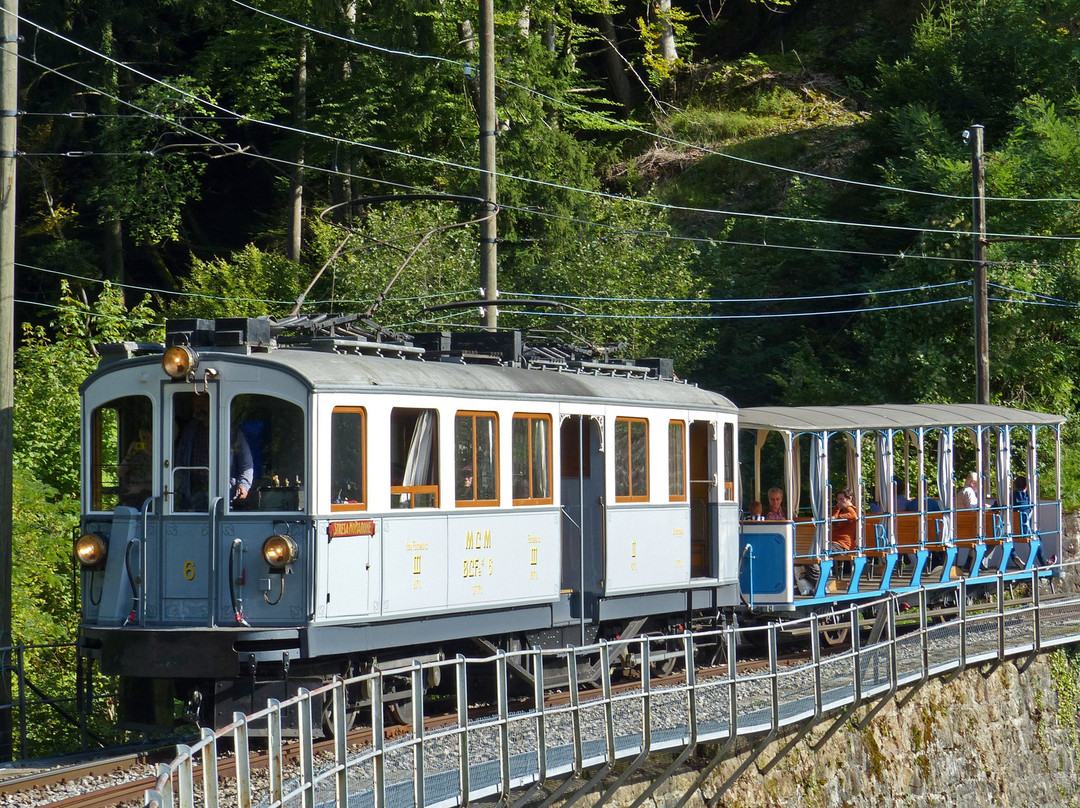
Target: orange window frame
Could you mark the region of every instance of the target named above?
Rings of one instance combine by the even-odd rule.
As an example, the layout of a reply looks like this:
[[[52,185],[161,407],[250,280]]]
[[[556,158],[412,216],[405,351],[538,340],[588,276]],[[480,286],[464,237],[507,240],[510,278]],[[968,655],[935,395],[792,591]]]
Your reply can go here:
[[[359,495],[361,499],[342,503],[334,502],[335,492],[331,491],[331,512],[356,511],[367,511],[367,483],[368,479],[367,466],[367,452],[368,444],[366,432],[367,424],[366,408],[354,406],[333,407],[331,415],[331,430],[330,461],[332,466],[334,461],[336,445],[334,441],[333,428],[334,415],[359,415],[361,419],[360,427],[361,481]]]
[[[669,480],[669,501],[676,502],[685,502],[687,498],[687,459],[688,450],[686,421],[674,419],[669,421],[668,444],[669,458],[668,462]],[[673,441],[672,429],[676,427],[679,429],[680,444],[682,451],[681,462],[677,468],[672,464],[671,449]],[[676,481],[681,484],[682,494],[674,493],[674,485]],[[677,472],[678,476],[677,480],[673,476],[673,472]]]
[[[455,464],[459,463],[457,439],[458,420],[464,418],[471,420],[471,441],[469,462],[473,471],[473,498],[458,498],[459,489],[459,469],[455,467],[454,488],[456,506],[473,507],[497,507],[500,501],[499,468],[499,419],[497,413],[485,411],[459,411],[455,413],[454,434],[454,454]],[[477,422],[479,418],[491,419],[493,423],[493,433],[492,459],[494,486],[494,498],[482,499],[478,498],[479,466],[477,459]]]
[[[553,504],[553,475],[552,462],[553,458],[552,441],[552,417],[546,414],[516,413],[513,416],[513,423],[524,422],[526,426],[527,444],[526,466],[525,470],[528,483],[529,496],[522,498],[514,497],[512,501],[514,505],[538,505]],[[550,494],[546,497],[538,497],[532,496],[535,490],[533,470],[534,464],[533,444],[532,440],[533,426],[536,422],[542,423],[547,435],[546,439],[547,455],[546,465],[547,471],[547,490]],[[515,479],[518,472],[512,446],[511,472]]]
[[[615,502],[645,502],[649,500],[649,424],[647,418],[617,417],[615,423],[615,481],[616,489]],[[640,424],[644,426],[644,461],[636,476],[634,465],[634,424]],[[620,463],[620,451],[625,452],[625,461],[627,468],[627,476],[630,494],[619,495],[617,487]],[[627,424],[625,447],[620,446],[618,431],[621,424]],[[640,477],[644,478],[644,493],[633,493],[640,488],[635,483],[640,481]]]

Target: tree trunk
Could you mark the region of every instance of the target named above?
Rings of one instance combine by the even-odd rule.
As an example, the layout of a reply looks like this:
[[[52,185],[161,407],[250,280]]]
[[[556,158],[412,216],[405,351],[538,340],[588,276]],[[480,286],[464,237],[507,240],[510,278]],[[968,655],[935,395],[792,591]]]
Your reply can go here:
[[[671,0],[658,0],[658,17],[662,25],[661,42],[661,53],[664,60],[670,62],[675,62],[678,58],[673,27],[671,23]]]
[[[343,149],[343,156],[335,162],[335,167],[340,173],[334,176],[332,184],[332,198],[335,203],[343,205],[337,212],[336,220],[347,225],[351,224],[353,217],[352,202],[352,186],[351,177],[353,166],[352,155],[348,147],[335,147]],[[351,37],[355,35],[355,27],[357,16],[357,6],[355,0],[349,0],[345,3],[344,14],[346,19],[348,35]],[[351,78],[353,70],[352,60],[347,53],[341,64],[341,75],[344,82],[348,82]]]
[[[608,14],[598,14],[599,30],[605,42],[605,65],[612,92],[616,101],[622,105],[627,111],[633,107],[633,98],[630,83],[625,71],[625,63],[621,54],[618,50],[618,40],[612,16]]]
[[[294,157],[295,165],[290,174],[290,201],[291,205],[287,239],[287,254],[290,260],[299,262],[301,253],[302,241],[303,189],[304,178],[303,167],[305,156],[304,140],[302,136],[297,139],[297,147]],[[294,126],[302,131],[306,125],[307,52],[307,33],[301,30],[298,35],[294,104]]]

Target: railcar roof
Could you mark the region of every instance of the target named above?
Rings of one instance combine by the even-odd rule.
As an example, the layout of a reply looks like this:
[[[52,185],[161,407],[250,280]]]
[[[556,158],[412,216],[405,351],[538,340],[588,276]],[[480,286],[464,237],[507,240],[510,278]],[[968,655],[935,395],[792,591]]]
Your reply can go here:
[[[601,400],[636,405],[700,408],[736,413],[735,405],[723,396],[693,385],[668,380],[629,378],[574,370],[528,369],[491,364],[469,364],[336,353],[304,347],[277,348],[267,353],[247,354],[200,350],[200,367],[215,366],[222,369],[222,381],[228,381],[225,365],[231,362],[281,368],[300,378],[315,392],[368,392],[460,395],[466,397],[517,398],[529,396],[555,400],[575,399]],[[83,386],[92,383],[98,376],[127,363],[115,363],[97,371]],[[130,362],[161,363],[159,355],[126,360]]]
[[[1064,423],[1065,418],[1058,415],[991,405],[963,404],[923,404],[919,405],[887,405],[808,407],[772,407],[744,408],[739,411],[740,428],[800,431],[895,429],[925,427],[964,427],[980,425],[1008,426],[1033,425],[1058,425]]]

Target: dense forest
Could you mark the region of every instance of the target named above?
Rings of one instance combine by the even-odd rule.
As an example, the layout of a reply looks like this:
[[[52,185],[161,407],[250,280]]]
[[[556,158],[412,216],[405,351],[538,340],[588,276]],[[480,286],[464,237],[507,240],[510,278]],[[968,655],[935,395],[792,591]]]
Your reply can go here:
[[[626,354],[676,356],[678,374],[728,395],[738,404],[961,401],[974,399],[971,151],[963,135],[973,123],[986,126],[991,391],[994,402],[1072,414],[1077,410],[1080,154],[1080,0],[654,0],[496,0],[496,50],[499,294],[538,303],[504,308],[499,325],[560,332],[569,339],[624,346]],[[405,332],[476,324],[476,308],[431,311],[430,307],[479,296],[477,206],[471,202],[381,198],[395,194],[476,196],[479,183],[478,5],[460,0],[72,0],[62,3],[24,0],[21,10],[17,282],[19,334],[16,395],[16,636],[29,642],[73,637],[69,541],[77,510],[77,384],[94,365],[94,342],[159,337],[165,316],[286,315],[303,294],[305,311],[365,311],[385,292],[377,322]],[[1069,441],[1070,498],[1075,499],[1080,465]]]

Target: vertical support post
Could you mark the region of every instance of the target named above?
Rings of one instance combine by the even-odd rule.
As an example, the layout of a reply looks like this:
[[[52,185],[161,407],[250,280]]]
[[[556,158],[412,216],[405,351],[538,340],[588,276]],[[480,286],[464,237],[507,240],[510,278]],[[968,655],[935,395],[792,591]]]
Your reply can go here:
[[[775,623],[770,623],[768,630],[768,648],[770,679],[772,730],[775,734],[779,726],[779,699],[778,676],[778,631]]]
[[[205,743],[201,751],[201,759],[203,782],[203,804],[207,806],[215,806],[219,805],[218,796],[218,781],[217,752],[215,730],[203,727],[201,735]]]
[[[977,123],[968,129],[972,156],[973,211],[973,258],[974,280],[977,404],[990,404],[989,381],[988,325],[987,301],[988,297],[987,267],[985,161],[984,156],[984,126]]]
[[[191,746],[182,744],[177,744],[177,755],[183,758],[179,766],[178,774],[179,780],[178,794],[180,808],[194,808],[194,776]]]
[[[241,712],[233,712],[233,720],[236,725],[234,731],[234,752],[236,759],[236,774],[237,808],[252,808],[251,774],[250,759],[249,732],[246,715]]]
[[[424,740],[423,689],[423,680],[424,672],[420,661],[414,661],[411,673],[411,691],[413,719],[414,793],[415,806],[422,808],[426,805],[425,794]]]
[[[18,0],[4,0],[1,73],[0,84],[0,208],[0,648],[8,649],[13,645],[12,628],[13,466],[14,315],[15,234],[16,230],[16,158],[18,91]],[[0,711],[0,760],[11,761],[13,752],[13,728],[11,711]],[[11,704],[11,688],[6,649],[0,657],[0,703]]]
[[[1033,615],[1033,638],[1034,652],[1038,653],[1042,651],[1041,632],[1041,612],[1038,569],[1034,567],[1031,571],[1031,584]]]
[[[571,708],[572,736],[573,742],[573,762],[575,774],[581,774],[583,763],[583,752],[580,709],[580,700],[577,650],[572,648],[567,651],[568,661],[569,689]]]
[[[383,701],[384,685],[384,675],[380,670],[371,682],[371,714],[372,742],[375,753],[373,759],[373,781],[374,803],[375,808],[386,808],[385,750],[384,709]]]
[[[859,628],[859,614],[857,608],[852,607],[850,615],[850,640],[853,663],[853,679],[854,707],[862,704],[862,672],[861,639]]]
[[[822,706],[823,696],[821,669],[821,645],[820,622],[819,616],[815,613],[811,615],[811,631],[810,635],[814,680],[814,691],[815,697],[814,714],[816,719],[821,717],[823,710]]]
[[[484,210],[488,217],[480,225],[480,259],[484,300],[493,302],[498,299],[497,270],[496,132],[497,123],[495,102],[494,17],[494,0],[479,0],[479,22],[481,43],[480,54],[480,109],[481,113],[479,142],[480,148],[480,195],[484,201]],[[483,323],[486,329],[495,330],[498,322],[498,307],[488,304],[484,309]]]
[[[456,680],[458,737],[459,753],[459,805],[463,808],[468,805],[470,789],[469,747],[468,698],[466,657],[459,653],[456,657],[455,672]]]
[[[544,680],[544,665],[542,649],[538,646],[534,648],[534,695],[536,719],[538,782],[543,783],[547,776],[546,743],[546,718]]]
[[[315,798],[313,739],[313,723],[311,693],[305,688],[299,688],[297,707],[297,718],[299,737],[300,777],[300,786],[302,795],[301,802],[303,808],[314,808]]]
[[[999,573],[996,583],[996,594],[998,610],[998,622],[997,626],[998,640],[998,660],[1004,660],[1005,656],[1006,639],[1005,632],[1005,585],[1004,576]]]
[[[499,719],[499,752],[501,793],[504,798],[508,798],[510,791],[510,758],[511,754],[509,736],[509,692],[508,669],[506,652],[500,648],[496,657],[497,675],[497,692]]]
[[[958,628],[960,652],[959,655],[959,669],[963,670],[966,666],[967,618],[967,606],[966,579],[961,578],[957,591],[958,601]]]
[[[344,680],[338,678],[332,691],[333,705],[334,748],[336,772],[335,787],[337,808],[349,808],[348,777],[348,761],[346,736],[347,732],[347,693]]]
[[[275,699],[268,699],[268,707],[270,711],[267,718],[268,726],[268,766],[270,786],[269,801],[273,804],[282,805],[283,795],[282,727],[280,702]]]

